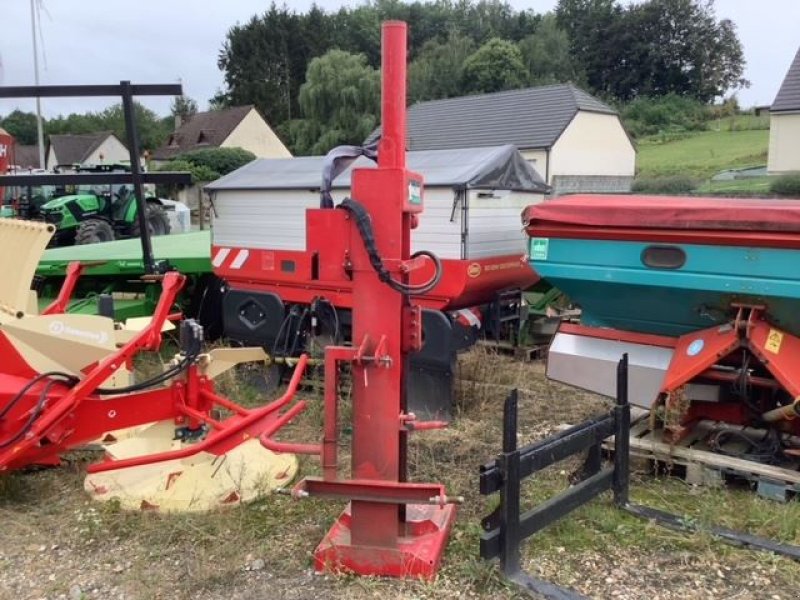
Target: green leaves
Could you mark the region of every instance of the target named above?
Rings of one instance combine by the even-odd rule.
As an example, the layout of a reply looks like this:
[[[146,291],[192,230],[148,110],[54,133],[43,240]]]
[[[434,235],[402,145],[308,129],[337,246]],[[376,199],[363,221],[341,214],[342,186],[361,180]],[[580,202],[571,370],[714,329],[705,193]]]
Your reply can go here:
[[[339,144],[360,144],[377,125],[379,112],[380,82],[378,71],[368,65],[366,56],[362,54],[353,54],[340,50],[332,50],[322,56],[312,60],[307,70],[306,81],[300,89],[299,103],[303,118],[292,121],[280,131],[286,134],[295,153],[302,154],[322,154]]]
[[[496,38],[492,38],[466,59],[463,72],[464,90],[473,93],[486,93],[524,87],[528,80],[528,74],[522,60],[522,55],[518,47],[509,41]]]

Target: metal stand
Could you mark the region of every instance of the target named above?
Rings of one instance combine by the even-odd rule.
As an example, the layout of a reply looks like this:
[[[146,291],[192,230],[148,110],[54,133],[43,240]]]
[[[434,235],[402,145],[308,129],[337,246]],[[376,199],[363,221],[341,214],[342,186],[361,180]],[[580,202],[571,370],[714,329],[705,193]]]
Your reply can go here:
[[[480,556],[485,559],[499,558],[505,576],[530,593],[557,600],[572,600],[584,597],[573,591],[532,577],[522,570],[520,562],[520,544],[527,538],[608,490],[613,490],[615,506],[641,518],[652,520],[668,528],[683,531],[703,531],[725,542],[773,552],[800,561],[800,547],[776,542],[771,540],[718,527],[701,527],[682,517],[629,502],[629,464],[630,408],[628,402],[628,358],[626,353],[617,365],[617,403],[609,414],[572,427],[550,438],[517,449],[517,390],[513,391],[506,400],[504,408],[503,451],[498,457],[480,468],[480,493],[485,496],[500,491],[500,505],[481,522],[484,529],[480,542]],[[520,488],[523,480],[548,466],[588,449],[582,481],[531,510],[520,513]],[[614,458],[612,467],[601,466],[601,449],[604,439],[614,435]]]

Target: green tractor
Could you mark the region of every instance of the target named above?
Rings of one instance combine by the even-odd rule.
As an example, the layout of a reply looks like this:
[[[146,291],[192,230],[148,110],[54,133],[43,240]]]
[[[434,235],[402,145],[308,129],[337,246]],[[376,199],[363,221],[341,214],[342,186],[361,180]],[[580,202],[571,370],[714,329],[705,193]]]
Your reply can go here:
[[[136,201],[132,186],[116,184],[102,186],[80,187],[73,193],[56,197],[45,203],[39,208],[40,218],[55,225],[57,229],[53,244],[59,246],[75,244],[79,245],[110,241],[140,236],[140,232]],[[146,201],[146,219],[149,235],[154,236],[170,234],[170,225],[168,217],[160,200],[154,196],[147,196]],[[129,166],[124,164],[105,164],[91,167],[80,167],[77,172],[109,172],[130,171]]]

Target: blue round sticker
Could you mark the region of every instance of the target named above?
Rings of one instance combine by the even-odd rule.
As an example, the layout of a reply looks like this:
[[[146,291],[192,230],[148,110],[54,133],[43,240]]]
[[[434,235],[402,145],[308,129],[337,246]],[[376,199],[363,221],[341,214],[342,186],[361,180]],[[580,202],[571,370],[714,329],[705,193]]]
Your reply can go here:
[[[687,354],[690,356],[695,356],[701,352],[704,346],[704,339],[696,339],[690,343],[687,349]]]

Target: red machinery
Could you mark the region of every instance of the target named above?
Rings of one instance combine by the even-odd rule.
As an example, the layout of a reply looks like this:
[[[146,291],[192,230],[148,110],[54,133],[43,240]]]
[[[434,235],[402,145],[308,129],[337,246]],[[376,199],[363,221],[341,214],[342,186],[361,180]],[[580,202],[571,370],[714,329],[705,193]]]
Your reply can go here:
[[[345,202],[346,210],[312,209],[308,211],[308,229],[329,242],[320,248],[319,268],[330,273],[330,277],[344,279],[344,263],[352,270],[353,346],[328,346],[325,351],[325,425],[322,445],[277,443],[266,434],[261,440],[269,449],[317,454],[322,458],[323,478],[306,478],[293,489],[295,497],[318,495],[352,500],[315,551],[315,566],[318,571],[326,569],[372,575],[432,577],[436,572],[455,514],[454,499],[448,498],[441,484],[410,483],[406,475],[406,441],[409,431],[443,427],[441,422],[419,422],[407,411],[403,376],[409,354],[422,346],[421,308],[410,304],[409,295],[430,289],[438,279],[436,275],[421,285],[408,284],[409,273],[425,267],[429,260],[410,256],[410,233],[423,209],[423,178],[405,168],[406,25],[400,21],[383,24],[382,101],[383,136],[379,146],[378,169],[358,169],[353,173],[352,200]],[[351,364],[353,387],[352,479],[339,479],[337,462],[337,382],[339,362]],[[304,409],[302,401],[286,412],[274,429]],[[442,269],[438,259],[429,255],[435,271]]]
[[[12,153],[14,145],[14,139],[10,134],[0,127],[0,175],[4,175],[8,171],[11,164]],[[0,186],[0,205],[4,198],[4,188]]]
[[[145,467],[148,475],[164,464],[167,489],[176,483],[193,465],[179,462],[187,458],[195,460],[202,454],[219,457],[256,438],[277,419],[278,411],[290,401],[304,370],[306,358],[302,357],[285,396],[266,406],[250,411],[215,393],[213,377],[241,361],[246,349],[220,349],[223,354],[202,353],[202,329],[191,320],[181,323],[181,352],[164,372],[145,382],[119,384],[114,378],[126,374],[138,352],[159,350],[165,323],[181,317],[170,312],[186,278],[173,271],[163,276],[161,297],[150,323],[138,332],[115,329],[110,319],[98,316],[63,314],[82,269],[80,265],[71,265],[60,297],[40,315],[28,315],[22,308],[38,255],[52,234],[53,226],[8,219],[0,221],[4,241],[30,248],[22,262],[18,256],[0,258],[1,263],[14,259],[23,275],[17,285],[0,284],[0,471],[7,471],[34,465],[57,465],[64,452],[102,437],[107,433],[147,424],[172,421],[165,450],[115,460],[110,457],[89,467],[89,473],[115,472]],[[238,490],[214,501],[229,504],[241,500]],[[275,478],[282,485],[292,476],[287,470],[282,479],[279,472]],[[92,492],[100,497],[110,491],[96,486]],[[142,497],[141,507],[159,508]],[[80,365],[58,370],[49,365]],[[222,420],[217,414],[225,410],[232,415]],[[270,454],[262,449],[253,461]],[[171,442],[176,436],[185,438],[186,443]],[[144,476],[141,470],[132,479]]]

